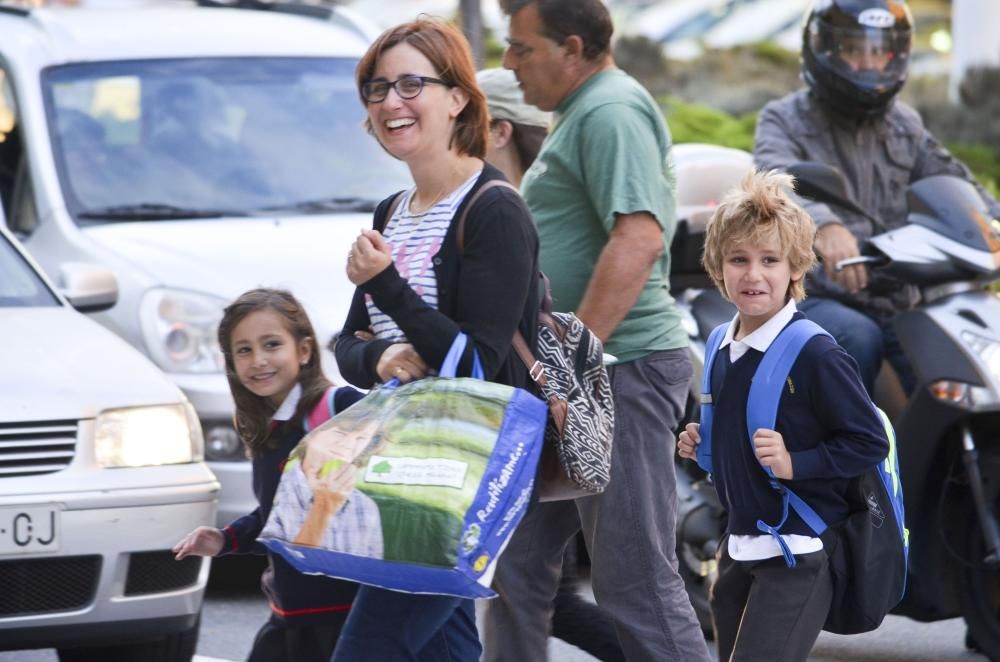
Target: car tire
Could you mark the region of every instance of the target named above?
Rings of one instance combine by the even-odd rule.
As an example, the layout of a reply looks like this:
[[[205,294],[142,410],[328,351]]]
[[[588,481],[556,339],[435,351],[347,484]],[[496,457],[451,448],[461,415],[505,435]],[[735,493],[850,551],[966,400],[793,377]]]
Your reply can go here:
[[[93,662],[97,660],[127,660],[131,662],[190,662],[194,656],[200,629],[200,615],[192,627],[188,629],[153,641],[113,646],[98,646],[57,649],[59,662]]]

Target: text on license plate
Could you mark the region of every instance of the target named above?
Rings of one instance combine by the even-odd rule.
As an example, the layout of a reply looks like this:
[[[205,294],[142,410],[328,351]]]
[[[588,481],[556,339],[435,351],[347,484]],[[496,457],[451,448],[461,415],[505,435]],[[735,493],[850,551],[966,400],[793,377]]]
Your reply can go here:
[[[0,508],[0,555],[9,554],[58,551],[59,512],[56,508],[49,506],[30,506],[28,507],[12,507]]]

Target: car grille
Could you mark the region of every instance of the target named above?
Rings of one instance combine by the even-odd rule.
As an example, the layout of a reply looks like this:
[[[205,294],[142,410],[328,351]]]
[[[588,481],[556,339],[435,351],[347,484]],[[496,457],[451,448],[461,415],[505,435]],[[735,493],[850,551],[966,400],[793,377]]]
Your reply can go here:
[[[67,467],[73,459],[77,437],[77,421],[52,421],[50,422],[18,423],[0,423],[0,478],[24,476],[57,472]]]
[[[93,600],[100,573],[101,556],[87,556],[40,559],[17,559],[0,562],[0,613],[0,617],[72,610],[84,607]]]
[[[172,551],[131,553],[124,595],[129,596],[170,591],[194,585],[197,581],[202,562],[202,557],[190,556],[177,562]]]

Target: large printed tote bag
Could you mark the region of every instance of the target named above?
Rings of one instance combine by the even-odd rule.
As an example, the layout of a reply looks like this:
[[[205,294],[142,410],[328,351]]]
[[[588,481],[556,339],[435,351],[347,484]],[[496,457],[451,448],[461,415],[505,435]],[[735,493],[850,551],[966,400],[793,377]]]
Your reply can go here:
[[[485,381],[477,358],[473,378],[458,378],[454,375],[468,339],[459,334],[438,375],[402,385],[393,380],[307,434],[288,457],[275,498],[274,506],[259,540],[303,573],[327,575],[405,592],[445,594],[471,598],[495,596],[489,587],[499,555],[528,507],[549,409],[544,402],[525,390]]]

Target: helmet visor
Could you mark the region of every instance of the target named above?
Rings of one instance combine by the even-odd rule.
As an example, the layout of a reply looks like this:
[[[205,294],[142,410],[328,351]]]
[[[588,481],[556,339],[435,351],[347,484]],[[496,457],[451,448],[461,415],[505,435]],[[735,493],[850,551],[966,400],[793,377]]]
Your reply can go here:
[[[813,24],[809,36],[811,49],[815,57],[827,68],[863,89],[875,89],[896,84],[906,76],[910,46],[910,30],[906,28],[885,29],[864,27],[835,27],[827,26],[822,30],[817,30]]]

